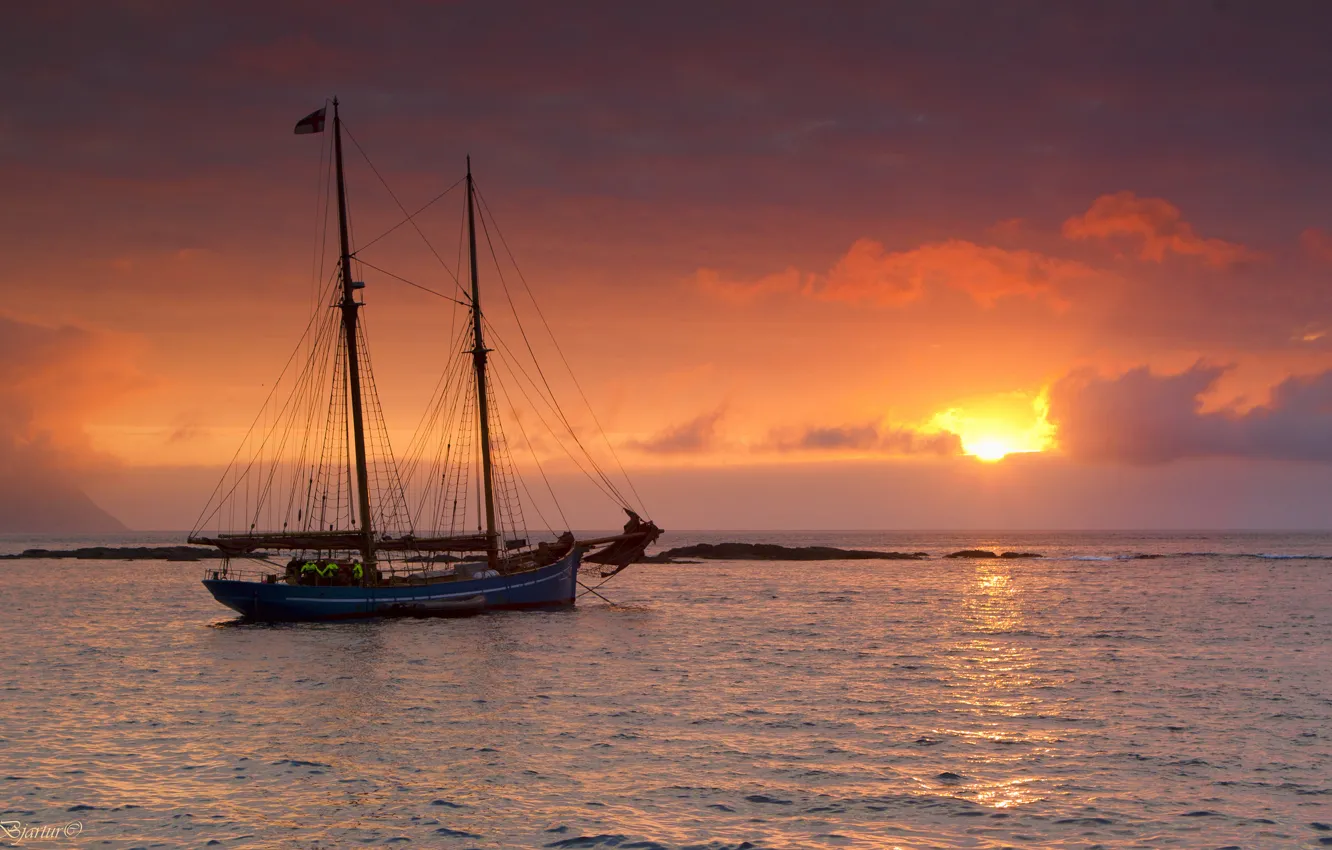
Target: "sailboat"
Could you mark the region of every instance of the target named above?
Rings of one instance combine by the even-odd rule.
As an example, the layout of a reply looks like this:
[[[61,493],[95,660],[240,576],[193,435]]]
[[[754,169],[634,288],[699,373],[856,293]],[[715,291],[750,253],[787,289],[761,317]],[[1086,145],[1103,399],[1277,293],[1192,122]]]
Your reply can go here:
[[[478,197],[469,159],[464,179],[468,286],[455,274],[459,297],[441,296],[466,309],[466,320],[450,338],[459,368],[446,369],[422,420],[442,427],[419,429],[403,465],[394,460],[375,387],[358,293],[366,286],[354,275],[354,259],[363,271],[369,265],[352,248],[343,160],[344,127],[336,97],[332,102],[332,163],[335,176],[339,246],[337,268],[287,369],[293,388],[283,403],[272,393],[188,537],[188,543],[217,547],[223,559],[202,581],[217,601],[249,619],[263,621],[323,621],[373,617],[462,615],[491,610],[572,606],[580,594],[580,565],[597,564],[603,582],[637,561],[662,532],[639,505],[635,508],[594,460],[559,405],[543,372],[539,383],[520,368],[514,382],[537,393],[585,454],[579,465],[628,515],[622,532],[580,540],[567,528],[534,542],[526,530],[518,493],[526,487],[505,447],[486,332],[494,330],[482,309],[478,254]],[[296,134],[324,133],[328,104],[297,123]]]

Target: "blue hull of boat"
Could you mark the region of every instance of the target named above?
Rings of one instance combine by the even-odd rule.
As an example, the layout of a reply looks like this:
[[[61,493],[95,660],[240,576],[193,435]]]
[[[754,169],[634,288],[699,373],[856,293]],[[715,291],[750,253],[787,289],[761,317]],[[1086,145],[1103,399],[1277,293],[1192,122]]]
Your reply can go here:
[[[546,567],[511,575],[410,586],[347,587],[343,586],[313,586],[208,578],[202,582],[218,601],[249,619],[273,622],[319,621],[389,616],[459,616],[488,610],[569,606],[575,602],[581,550],[576,549],[568,556]]]

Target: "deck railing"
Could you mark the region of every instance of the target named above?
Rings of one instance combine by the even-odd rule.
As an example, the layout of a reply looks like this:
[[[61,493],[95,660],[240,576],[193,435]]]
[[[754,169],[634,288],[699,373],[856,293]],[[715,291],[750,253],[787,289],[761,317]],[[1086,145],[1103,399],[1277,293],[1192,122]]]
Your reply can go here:
[[[212,579],[278,583],[283,581],[283,570],[266,565],[260,566],[249,565],[241,566],[224,561],[219,564],[210,564],[205,570],[205,579]]]

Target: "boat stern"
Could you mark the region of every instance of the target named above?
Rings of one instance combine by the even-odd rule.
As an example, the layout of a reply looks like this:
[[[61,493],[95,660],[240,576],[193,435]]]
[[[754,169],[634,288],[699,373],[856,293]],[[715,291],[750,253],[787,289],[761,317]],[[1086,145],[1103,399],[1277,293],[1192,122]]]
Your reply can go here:
[[[278,583],[216,578],[206,578],[203,583],[217,601],[249,620],[276,622],[349,619],[376,614],[374,599],[359,587],[316,587],[294,586]]]
[[[254,588],[257,583],[253,582],[209,578],[201,581],[218,602],[236,611],[244,617],[253,618],[261,606],[257,592]]]

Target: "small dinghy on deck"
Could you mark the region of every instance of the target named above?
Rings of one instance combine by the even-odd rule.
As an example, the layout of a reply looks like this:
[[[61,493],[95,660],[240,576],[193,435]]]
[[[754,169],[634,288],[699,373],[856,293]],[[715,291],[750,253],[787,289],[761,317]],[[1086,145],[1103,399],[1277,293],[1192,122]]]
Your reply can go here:
[[[343,126],[334,99],[332,141],[340,253],[336,275],[287,368],[304,356],[302,367],[290,374],[291,392],[283,402],[274,391],[205,508],[188,542],[219,547],[225,558],[202,582],[218,601],[249,619],[268,621],[313,621],[392,616],[466,616],[489,610],[572,606],[578,597],[580,565],[586,561],[610,567],[606,578],[640,559],[662,531],[635,511],[580,441],[539,367],[540,384],[509,362],[510,374],[530,401],[523,379],[568,431],[583,460],[567,453],[629,517],[622,533],[579,541],[568,531],[531,543],[518,495],[528,489],[508,452],[498,414],[486,336],[496,332],[481,310],[476,221],[481,217],[487,243],[496,226],[479,202],[469,163],[463,184],[470,289],[454,276],[461,298],[447,296],[388,272],[382,273],[467,308],[459,333],[443,341],[456,353],[437,386],[401,469],[388,445],[388,430],[378,401],[357,294],[365,285],[355,278],[353,262],[380,272],[351,250],[342,151]],[[326,107],[298,122],[296,133],[324,133]],[[501,339],[497,351],[513,356]],[[412,213],[405,220],[421,233]],[[546,479],[533,449],[536,470]],[[285,552],[286,563],[270,559]]]

